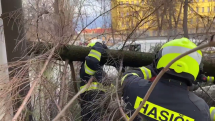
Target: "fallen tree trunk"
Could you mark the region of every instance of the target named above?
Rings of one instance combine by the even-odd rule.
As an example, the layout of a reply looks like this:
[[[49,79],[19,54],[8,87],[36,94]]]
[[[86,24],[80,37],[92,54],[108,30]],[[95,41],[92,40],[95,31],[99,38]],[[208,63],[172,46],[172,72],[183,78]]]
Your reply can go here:
[[[197,88],[199,89],[193,92],[200,97],[205,100],[206,103],[210,106],[215,106],[215,100],[214,102],[215,96],[215,90],[214,92],[215,88],[215,85],[211,85],[213,86],[206,86],[201,88],[203,89]],[[208,95],[204,92],[205,90],[208,94]],[[208,96],[209,94],[210,96],[211,97]]]
[[[122,59],[123,59],[123,65],[125,66],[136,67],[145,66],[151,63],[154,57],[154,54],[152,53],[137,52],[131,51],[112,50],[107,50],[107,54],[102,56],[101,63],[108,65],[111,65],[117,67],[119,64],[119,60]],[[71,61],[83,61],[90,51],[90,48],[86,47],[76,46],[72,45],[69,45],[62,47],[55,52],[60,55],[60,58],[57,59],[61,59],[64,60],[68,59]],[[53,47],[53,45],[45,43],[39,42],[41,43],[36,43],[33,50],[30,51],[33,52],[36,54],[40,54],[44,53],[52,47]],[[215,63],[214,63],[211,58],[211,62],[210,60],[204,61],[204,71],[208,73],[206,74],[209,76],[215,76]],[[32,43],[28,43],[31,44],[32,47]]]

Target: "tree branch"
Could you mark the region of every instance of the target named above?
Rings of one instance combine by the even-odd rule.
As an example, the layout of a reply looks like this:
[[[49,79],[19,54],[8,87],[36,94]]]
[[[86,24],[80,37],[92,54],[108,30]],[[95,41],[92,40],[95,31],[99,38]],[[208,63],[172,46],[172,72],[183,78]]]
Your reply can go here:
[[[84,88],[81,89],[69,102],[63,109],[59,114],[58,112],[58,115],[52,120],[54,121],[58,121],[58,120],[65,112],[70,106],[74,101],[74,100],[78,98],[79,95],[87,89],[88,89],[90,85],[93,80],[93,78],[92,76]]]
[[[53,55],[56,48],[59,44],[57,44],[51,51],[50,55],[49,56],[42,69],[40,73],[39,74],[39,75],[34,81],[29,91],[28,92],[28,93],[25,98],[18,110],[13,118],[13,121],[16,121],[19,116],[21,113],[23,109],[27,103],[29,99],[30,98],[32,93],[33,93],[33,91],[37,84],[40,78],[46,69],[47,66],[50,60]]]
[[[125,120],[126,121],[128,121],[126,117],[126,114],[124,112],[120,103],[120,99],[118,93],[118,87],[120,86],[118,86],[120,75],[121,77],[122,65],[123,67],[122,63],[123,63],[121,60],[120,67],[118,75],[119,76],[116,81],[116,92],[117,104],[118,102],[120,112]]]

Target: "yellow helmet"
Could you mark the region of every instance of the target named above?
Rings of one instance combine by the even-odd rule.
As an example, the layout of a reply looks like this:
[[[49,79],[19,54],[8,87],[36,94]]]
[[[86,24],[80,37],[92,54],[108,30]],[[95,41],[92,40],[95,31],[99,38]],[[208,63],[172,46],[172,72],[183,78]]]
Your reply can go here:
[[[92,42],[88,44],[87,47],[93,47],[94,46],[96,42]]]
[[[100,39],[94,39],[96,40],[91,40],[93,41],[86,46],[89,47],[93,47],[97,42],[102,43],[104,42]]]
[[[156,68],[159,69],[163,68],[164,67],[175,58],[181,54],[192,49],[197,47],[195,44],[188,39],[184,37],[182,38],[173,40],[166,43],[162,46],[160,50],[157,54],[157,64]],[[171,68],[169,69],[174,70],[174,75],[186,74],[192,75],[190,79],[189,77],[189,80],[196,80],[197,76],[199,72],[199,66],[201,62],[202,58],[202,52],[199,50],[197,51],[185,56],[178,60],[169,67]],[[184,75],[180,75],[182,76]]]

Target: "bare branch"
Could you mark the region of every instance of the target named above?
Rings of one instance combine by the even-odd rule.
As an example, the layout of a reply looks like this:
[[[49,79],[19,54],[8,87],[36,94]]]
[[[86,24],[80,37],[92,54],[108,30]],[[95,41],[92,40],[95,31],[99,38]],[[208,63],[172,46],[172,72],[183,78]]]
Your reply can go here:
[[[123,62],[123,60],[121,60],[120,67],[118,75],[119,76],[116,80],[116,95],[117,101],[119,108],[120,111],[123,117],[126,121],[128,121],[126,117],[126,114],[124,112],[120,103],[120,99],[118,94],[118,90],[119,84],[118,86],[120,76],[121,74],[123,64],[122,66]]]
[[[76,93],[78,93],[77,80],[76,80],[74,66],[73,61],[69,63],[71,71],[72,80],[75,92]],[[72,83],[69,84],[72,85]],[[69,87],[72,88],[72,86]]]
[[[78,98],[79,95],[87,89],[88,89],[90,85],[93,80],[93,77],[91,77],[85,87],[80,90],[69,102],[63,109],[62,111],[58,113],[58,115],[52,120],[54,121],[58,121],[58,120],[65,112],[70,106],[74,101],[74,100]]]
[[[50,60],[53,55],[55,50],[58,45],[58,43],[52,50],[48,58],[43,67],[43,68],[39,74],[40,75],[36,78],[38,79],[35,79],[29,91],[21,105],[13,118],[13,121],[16,121],[19,116],[21,113],[24,107],[31,96],[31,94],[32,94],[34,89],[38,82],[40,77],[41,77],[45,70]]]
[[[65,98],[65,94],[66,90],[65,92],[66,88],[66,82],[67,68],[69,61],[70,60],[66,60],[65,63],[65,64],[62,77],[61,84],[60,94],[59,105],[61,109],[64,107],[66,96]]]

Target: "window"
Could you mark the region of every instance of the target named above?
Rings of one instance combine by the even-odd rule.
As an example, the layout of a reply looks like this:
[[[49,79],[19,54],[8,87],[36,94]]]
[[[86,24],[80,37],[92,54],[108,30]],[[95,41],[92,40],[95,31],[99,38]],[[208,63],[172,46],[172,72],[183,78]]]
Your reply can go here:
[[[196,7],[196,11],[198,12],[198,7]]]
[[[127,20],[126,25],[127,23],[127,28],[129,26],[129,22]]]
[[[134,26],[134,22],[132,18],[131,23],[132,28]]]
[[[200,19],[196,18],[196,22],[200,21],[198,20]]]
[[[204,7],[202,7],[202,12],[204,12]]]
[[[142,11],[142,15],[144,18],[145,14],[145,11]]]
[[[208,8],[208,12],[210,12],[210,7],[206,7]]]
[[[124,27],[124,21],[122,21],[121,26]]]

